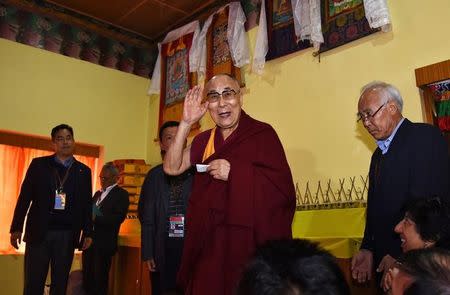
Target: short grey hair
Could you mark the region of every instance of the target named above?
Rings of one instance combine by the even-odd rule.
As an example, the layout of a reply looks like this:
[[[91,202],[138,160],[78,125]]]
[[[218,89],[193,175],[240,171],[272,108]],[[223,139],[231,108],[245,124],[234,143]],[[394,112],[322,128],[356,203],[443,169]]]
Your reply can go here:
[[[114,177],[119,175],[120,173],[119,169],[115,166],[113,162],[108,162],[104,164],[103,169],[104,169],[108,170],[111,174],[113,177],[114,175]]]
[[[403,107],[403,100],[399,90],[394,86],[385,82],[379,81],[372,81],[361,88],[360,95],[360,99],[361,99],[363,95],[367,92],[375,90],[379,91],[385,100],[386,102],[390,100],[394,101],[398,107],[401,114]]]

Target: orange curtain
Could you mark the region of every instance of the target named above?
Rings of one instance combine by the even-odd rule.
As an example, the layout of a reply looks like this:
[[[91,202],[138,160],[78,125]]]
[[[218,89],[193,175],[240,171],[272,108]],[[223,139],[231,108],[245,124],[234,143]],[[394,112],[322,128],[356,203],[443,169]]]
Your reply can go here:
[[[24,178],[29,165],[33,158],[52,154],[51,151],[5,145],[0,144],[0,253],[12,250],[9,240],[9,230],[16,203],[20,190],[21,184]],[[93,180],[93,191],[98,187],[96,179],[98,174],[99,160],[98,158],[83,156],[74,156],[81,162],[91,168]]]

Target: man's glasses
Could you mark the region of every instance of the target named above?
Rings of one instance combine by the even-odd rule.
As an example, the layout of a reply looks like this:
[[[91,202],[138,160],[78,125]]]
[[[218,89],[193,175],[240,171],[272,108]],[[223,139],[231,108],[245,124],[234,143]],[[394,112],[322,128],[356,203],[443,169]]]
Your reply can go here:
[[[386,102],[380,106],[374,113],[368,112],[362,113],[358,113],[357,116],[357,122],[361,122],[360,121],[364,122],[366,120],[370,120],[375,117],[378,112],[388,103]]]
[[[222,93],[215,92],[211,92],[206,95],[207,100],[211,103],[215,103],[215,102],[219,101],[221,95],[225,101],[228,101],[234,99],[236,95],[240,93],[239,91],[236,91],[232,89],[227,89],[223,91],[222,92]]]

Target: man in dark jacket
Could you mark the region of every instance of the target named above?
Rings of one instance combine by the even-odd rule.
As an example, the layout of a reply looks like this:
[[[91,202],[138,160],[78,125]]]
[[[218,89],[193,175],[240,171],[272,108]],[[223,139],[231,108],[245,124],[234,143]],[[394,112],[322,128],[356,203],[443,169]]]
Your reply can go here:
[[[51,134],[55,154],[51,156],[41,157],[33,159],[26,173],[17,202],[10,230],[12,246],[17,249],[20,244],[24,220],[27,216],[24,239],[26,243],[24,271],[24,294],[43,294],[49,265],[51,265],[51,283],[50,292],[54,295],[65,295],[69,273],[75,248],[81,246],[82,250],[88,249],[92,241],[90,237],[92,228],[91,209],[92,200],[91,171],[88,167],[76,160],[73,156],[75,146],[73,128],[63,123],[53,128]],[[81,230],[84,238],[80,240]]]
[[[86,292],[91,295],[107,295],[109,273],[112,257],[117,252],[117,245],[118,235],[121,223],[125,220],[129,204],[129,199],[128,192],[117,185],[119,175],[119,171],[112,162],[108,162],[103,167],[100,174],[101,190],[96,192],[93,198],[93,205],[92,213],[94,226],[93,235],[93,243],[91,247],[83,252],[83,285]]]
[[[368,281],[375,267],[380,274],[387,271],[401,252],[401,240],[394,230],[395,225],[403,218],[406,202],[415,198],[438,196],[444,197],[448,196],[449,181],[448,150],[447,144],[439,130],[431,125],[420,123],[413,123],[402,116],[403,99],[396,87],[383,82],[373,82],[362,88],[358,106],[359,119],[370,134],[377,142],[378,147],[373,153],[370,166],[366,226],[360,251],[352,258],[352,277],[360,282]],[[382,276],[377,276],[378,282]]]
[[[141,257],[149,269],[153,295],[157,295],[176,290],[176,277],[180,262],[182,253],[185,231],[184,227],[187,202],[190,194],[193,173],[189,170],[185,173],[176,177],[165,175],[161,164],[149,171],[143,185],[139,201],[139,217],[141,224]],[[179,123],[174,121],[168,121],[161,126],[159,133],[159,139],[161,151],[161,155],[163,158],[177,131]]]

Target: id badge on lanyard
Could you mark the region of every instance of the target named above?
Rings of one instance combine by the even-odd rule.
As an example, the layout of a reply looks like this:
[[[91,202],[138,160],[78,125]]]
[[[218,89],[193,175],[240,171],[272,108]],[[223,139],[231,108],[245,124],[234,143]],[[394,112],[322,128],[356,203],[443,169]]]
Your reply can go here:
[[[66,206],[66,198],[67,196],[65,192],[63,192],[63,187],[68,177],[70,170],[72,166],[73,161],[67,169],[63,178],[62,180],[57,170],[56,169],[54,170],[56,177],[56,179],[59,183],[59,187],[55,191],[54,210],[65,210]]]
[[[169,237],[176,237],[180,238],[184,237],[184,215],[173,215],[175,216],[170,216],[169,219],[170,226],[169,227]]]
[[[55,196],[54,209],[57,210],[65,210],[66,200],[66,193],[62,192],[62,190],[58,190],[58,188],[55,192]]]

